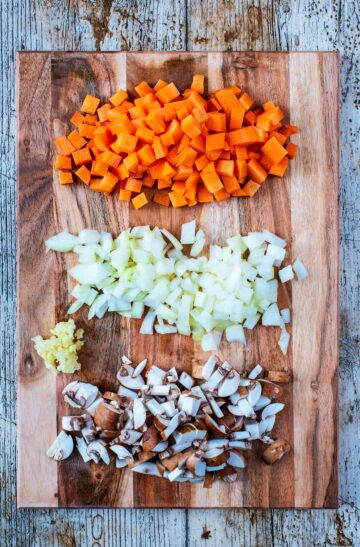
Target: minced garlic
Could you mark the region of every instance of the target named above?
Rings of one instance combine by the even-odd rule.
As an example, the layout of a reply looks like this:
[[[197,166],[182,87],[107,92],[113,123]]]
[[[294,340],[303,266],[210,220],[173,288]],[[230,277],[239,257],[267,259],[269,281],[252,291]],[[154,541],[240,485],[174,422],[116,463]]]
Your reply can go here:
[[[35,344],[35,349],[39,355],[44,359],[45,366],[56,374],[60,372],[67,373],[72,373],[80,369],[81,365],[78,361],[77,351],[80,350],[84,343],[82,340],[83,336],[83,329],[76,329],[75,320],[71,319],[66,322],[59,322],[54,328],[50,330],[53,336],[44,340],[41,336],[37,336],[32,339]]]

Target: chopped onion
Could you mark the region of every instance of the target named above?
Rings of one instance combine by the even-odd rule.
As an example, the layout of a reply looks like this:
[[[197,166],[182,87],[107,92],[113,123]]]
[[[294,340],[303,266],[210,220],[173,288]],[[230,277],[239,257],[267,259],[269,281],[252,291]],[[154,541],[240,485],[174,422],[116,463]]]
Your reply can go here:
[[[284,283],[294,278],[294,275],[293,270],[291,265],[289,265],[284,268],[279,270],[278,275],[279,273],[279,277],[282,283]]]
[[[293,264],[293,266],[292,266],[298,280],[300,281],[305,279],[308,277],[308,273],[304,265],[301,260],[298,257]]]
[[[181,244],[185,245],[186,244],[193,244],[195,241],[195,237],[196,221],[194,220],[187,223],[184,223],[181,228]]]
[[[78,244],[79,240],[78,236],[75,236],[66,232],[62,232],[48,239],[45,243],[48,250],[52,250],[58,252],[68,252],[72,251],[74,247]]]
[[[196,232],[195,220],[183,224],[181,231],[181,242],[167,230],[140,226],[124,231],[114,240],[110,234],[93,230],[82,230],[78,237],[64,232],[46,241],[46,248],[63,252],[74,251],[78,256],[78,264],[69,270],[70,275],[79,282],[72,292],[75,300],[67,312],[74,313],[84,304],[90,306],[88,317],[103,317],[107,311],[138,319],[144,317],[140,332],[144,334],[165,334],[180,333],[201,341],[204,352],[218,350],[223,334],[228,342],[246,343],[244,328],[253,329],[261,319],[263,325],[280,327],[282,331],[279,344],[282,351],[286,351],[289,341],[289,335],[285,330],[285,324],[290,321],[290,309],[278,310],[278,276],[282,282],[292,279],[295,271],[297,279],[304,279],[308,274],[299,258],[290,266],[278,270],[286,254],[285,241],[268,231],[237,235],[228,239],[225,246],[210,245],[208,256],[201,254],[205,246],[205,233],[200,229]],[[189,255],[183,253],[183,245],[192,245]]]

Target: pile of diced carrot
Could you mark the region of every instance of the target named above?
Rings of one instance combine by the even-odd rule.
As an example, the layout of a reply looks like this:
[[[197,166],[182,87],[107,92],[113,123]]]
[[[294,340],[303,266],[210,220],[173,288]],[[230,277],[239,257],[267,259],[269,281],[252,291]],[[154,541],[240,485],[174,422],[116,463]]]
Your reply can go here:
[[[55,140],[58,153],[54,167],[60,171],[60,184],[74,183],[74,176],[95,191],[108,195],[114,191],[119,191],[119,200],[131,202],[137,209],[147,204],[151,193],[153,202],[166,206],[180,207],[200,203],[226,200],[231,197],[254,196],[269,175],[284,176],[289,160],[295,157],[298,145],[288,142],[290,136],[298,131],[295,125],[283,125],[284,115],[280,108],[270,101],[252,110],[253,101],[247,93],[234,86],[219,90],[204,99],[204,75],[194,75],[191,87],[181,95],[175,84],[159,80],[153,88],[144,81],[134,88],[139,96],[131,102],[126,91],[120,90],[109,98],[109,102],[100,106],[100,99],[87,95],[81,107],[70,119],[75,128],[70,134],[61,136]],[[144,193],[144,188],[154,188],[155,192]]]

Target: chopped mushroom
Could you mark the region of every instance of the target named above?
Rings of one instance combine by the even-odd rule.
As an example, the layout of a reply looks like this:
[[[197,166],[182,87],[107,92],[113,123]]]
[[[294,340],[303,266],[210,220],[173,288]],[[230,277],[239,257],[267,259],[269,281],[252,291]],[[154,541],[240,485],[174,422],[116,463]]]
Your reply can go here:
[[[47,453],[48,456],[56,461],[60,461],[65,459],[69,457],[73,451],[74,445],[73,438],[69,435],[63,431],[61,431],[53,443],[48,450]]]
[[[71,382],[63,391],[65,401],[72,407],[82,409],[84,413],[78,416],[64,416],[62,420],[63,430],[48,451],[48,455],[56,460],[64,459],[72,454],[75,438],[77,450],[85,462],[92,460],[97,464],[101,462],[110,464],[110,454],[114,454],[117,469],[128,468],[138,473],[148,474],[178,482],[202,483],[205,488],[211,487],[214,478],[230,483],[236,481],[241,469],[246,465],[244,454],[250,451],[254,441],[268,445],[262,456],[265,462],[269,464],[278,460],[291,449],[289,443],[281,438],[274,441],[271,435],[278,414],[285,406],[277,400],[282,390],[275,382],[285,383],[292,379],[288,371],[266,371],[258,364],[247,375],[234,369],[227,361],[223,362],[214,354],[203,365],[194,359],[192,366],[192,375],[183,371],[180,376],[175,367],[164,370],[155,365],[148,367],[147,358],[135,366],[127,356],[121,356],[121,364],[117,377],[120,383],[119,392],[105,391],[102,395],[96,386],[78,381]]]

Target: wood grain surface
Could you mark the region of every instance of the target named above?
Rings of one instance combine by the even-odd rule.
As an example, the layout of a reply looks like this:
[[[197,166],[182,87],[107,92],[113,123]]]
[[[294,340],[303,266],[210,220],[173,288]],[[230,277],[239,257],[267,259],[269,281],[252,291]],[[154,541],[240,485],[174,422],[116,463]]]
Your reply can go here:
[[[338,86],[338,57],[331,53],[114,53],[101,54],[60,52],[49,54],[20,53],[18,60],[19,90],[19,180],[18,195],[19,311],[19,506],[194,507],[333,507],[337,505],[338,246]],[[143,476],[105,465],[85,464],[78,455],[58,464],[45,458],[46,446],[70,408],[62,402],[61,391],[70,378],[58,376],[56,386],[32,348],[31,337],[39,333],[46,334],[55,322],[64,318],[74,283],[65,272],[75,260],[71,255],[45,254],[44,239],[62,230],[77,233],[81,228],[90,227],[117,233],[129,226],[154,223],[178,234],[182,223],[195,217],[211,241],[220,243],[234,233],[269,229],[288,239],[290,255],[302,257],[310,271],[310,279],[303,283],[280,286],[280,304],[292,307],[293,322],[291,345],[287,356],[282,356],[277,344],[278,330],[258,327],[248,335],[248,346],[222,344],[221,353],[239,370],[248,370],[258,362],[271,369],[293,369],[294,383],[286,387],[284,401],[288,405],[277,421],[275,433],[285,436],[293,446],[293,452],[276,465],[267,467],[256,454],[251,456],[239,482],[231,485],[218,482],[210,489]],[[209,90],[235,83],[250,93],[258,104],[270,99],[281,105],[290,121],[300,126],[300,152],[284,180],[270,179],[252,200],[234,200],[181,210],[162,209],[152,204],[138,211],[112,197],[91,193],[81,184],[60,188],[56,173],[52,173],[53,139],[67,131],[72,112],[78,109],[85,94],[90,93],[105,99],[120,87],[132,88],[143,78],[153,84],[160,78],[172,81],[181,89],[188,87],[193,73],[206,74]],[[186,337],[172,335],[147,337],[139,335],[139,321],[124,320],[110,313],[105,319],[87,321],[85,310],[75,315],[76,323],[85,328],[87,342],[80,356],[83,367],[78,377],[108,389],[115,389],[120,354],[125,353],[138,362],[145,357],[163,367],[170,368],[175,363],[189,371],[192,355],[205,359],[197,343]],[[40,461],[41,479],[28,481],[35,461]],[[40,422],[42,433],[34,439],[28,434],[34,422]],[[312,116],[315,102],[318,106],[317,117]]]
[[[152,0],[113,0],[100,3],[78,0],[43,2],[35,0],[4,0],[1,4],[3,46],[0,50],[1,79],[0,128],[2,146],[0,157],[0,250],[2,257],[0,265],[0,353],[1,357],[0,438],[0,538],[5,545],[57,546],[89,545],[138,547],[235,546],[258,547],[262,545],[280,547],[360,545],[359,517],[360,476],[358,472],[360,367],[358,311],[360,304],[358,273],[360,266],[360,224],[359,220],[360,186],[358,137],[360,128],[358,75],[360,67],[358,20],[360,16],[358,1],[296,0],[289,2],[274,0],[206,0],[195,2],[164,0],[156,5]],[[16,509],[16,364],[16,242],[15,137],[16,133],[15,84],[15,52],[21,50],[116,50],[247,50],[300,51],[333,50],[341,52],[340,93],[341,160],[340,179],[340,376],[339,437],[340,505],[338,509],[326,510],[196,509],[187,510],[149,509],[130,510],[126,509]]]

